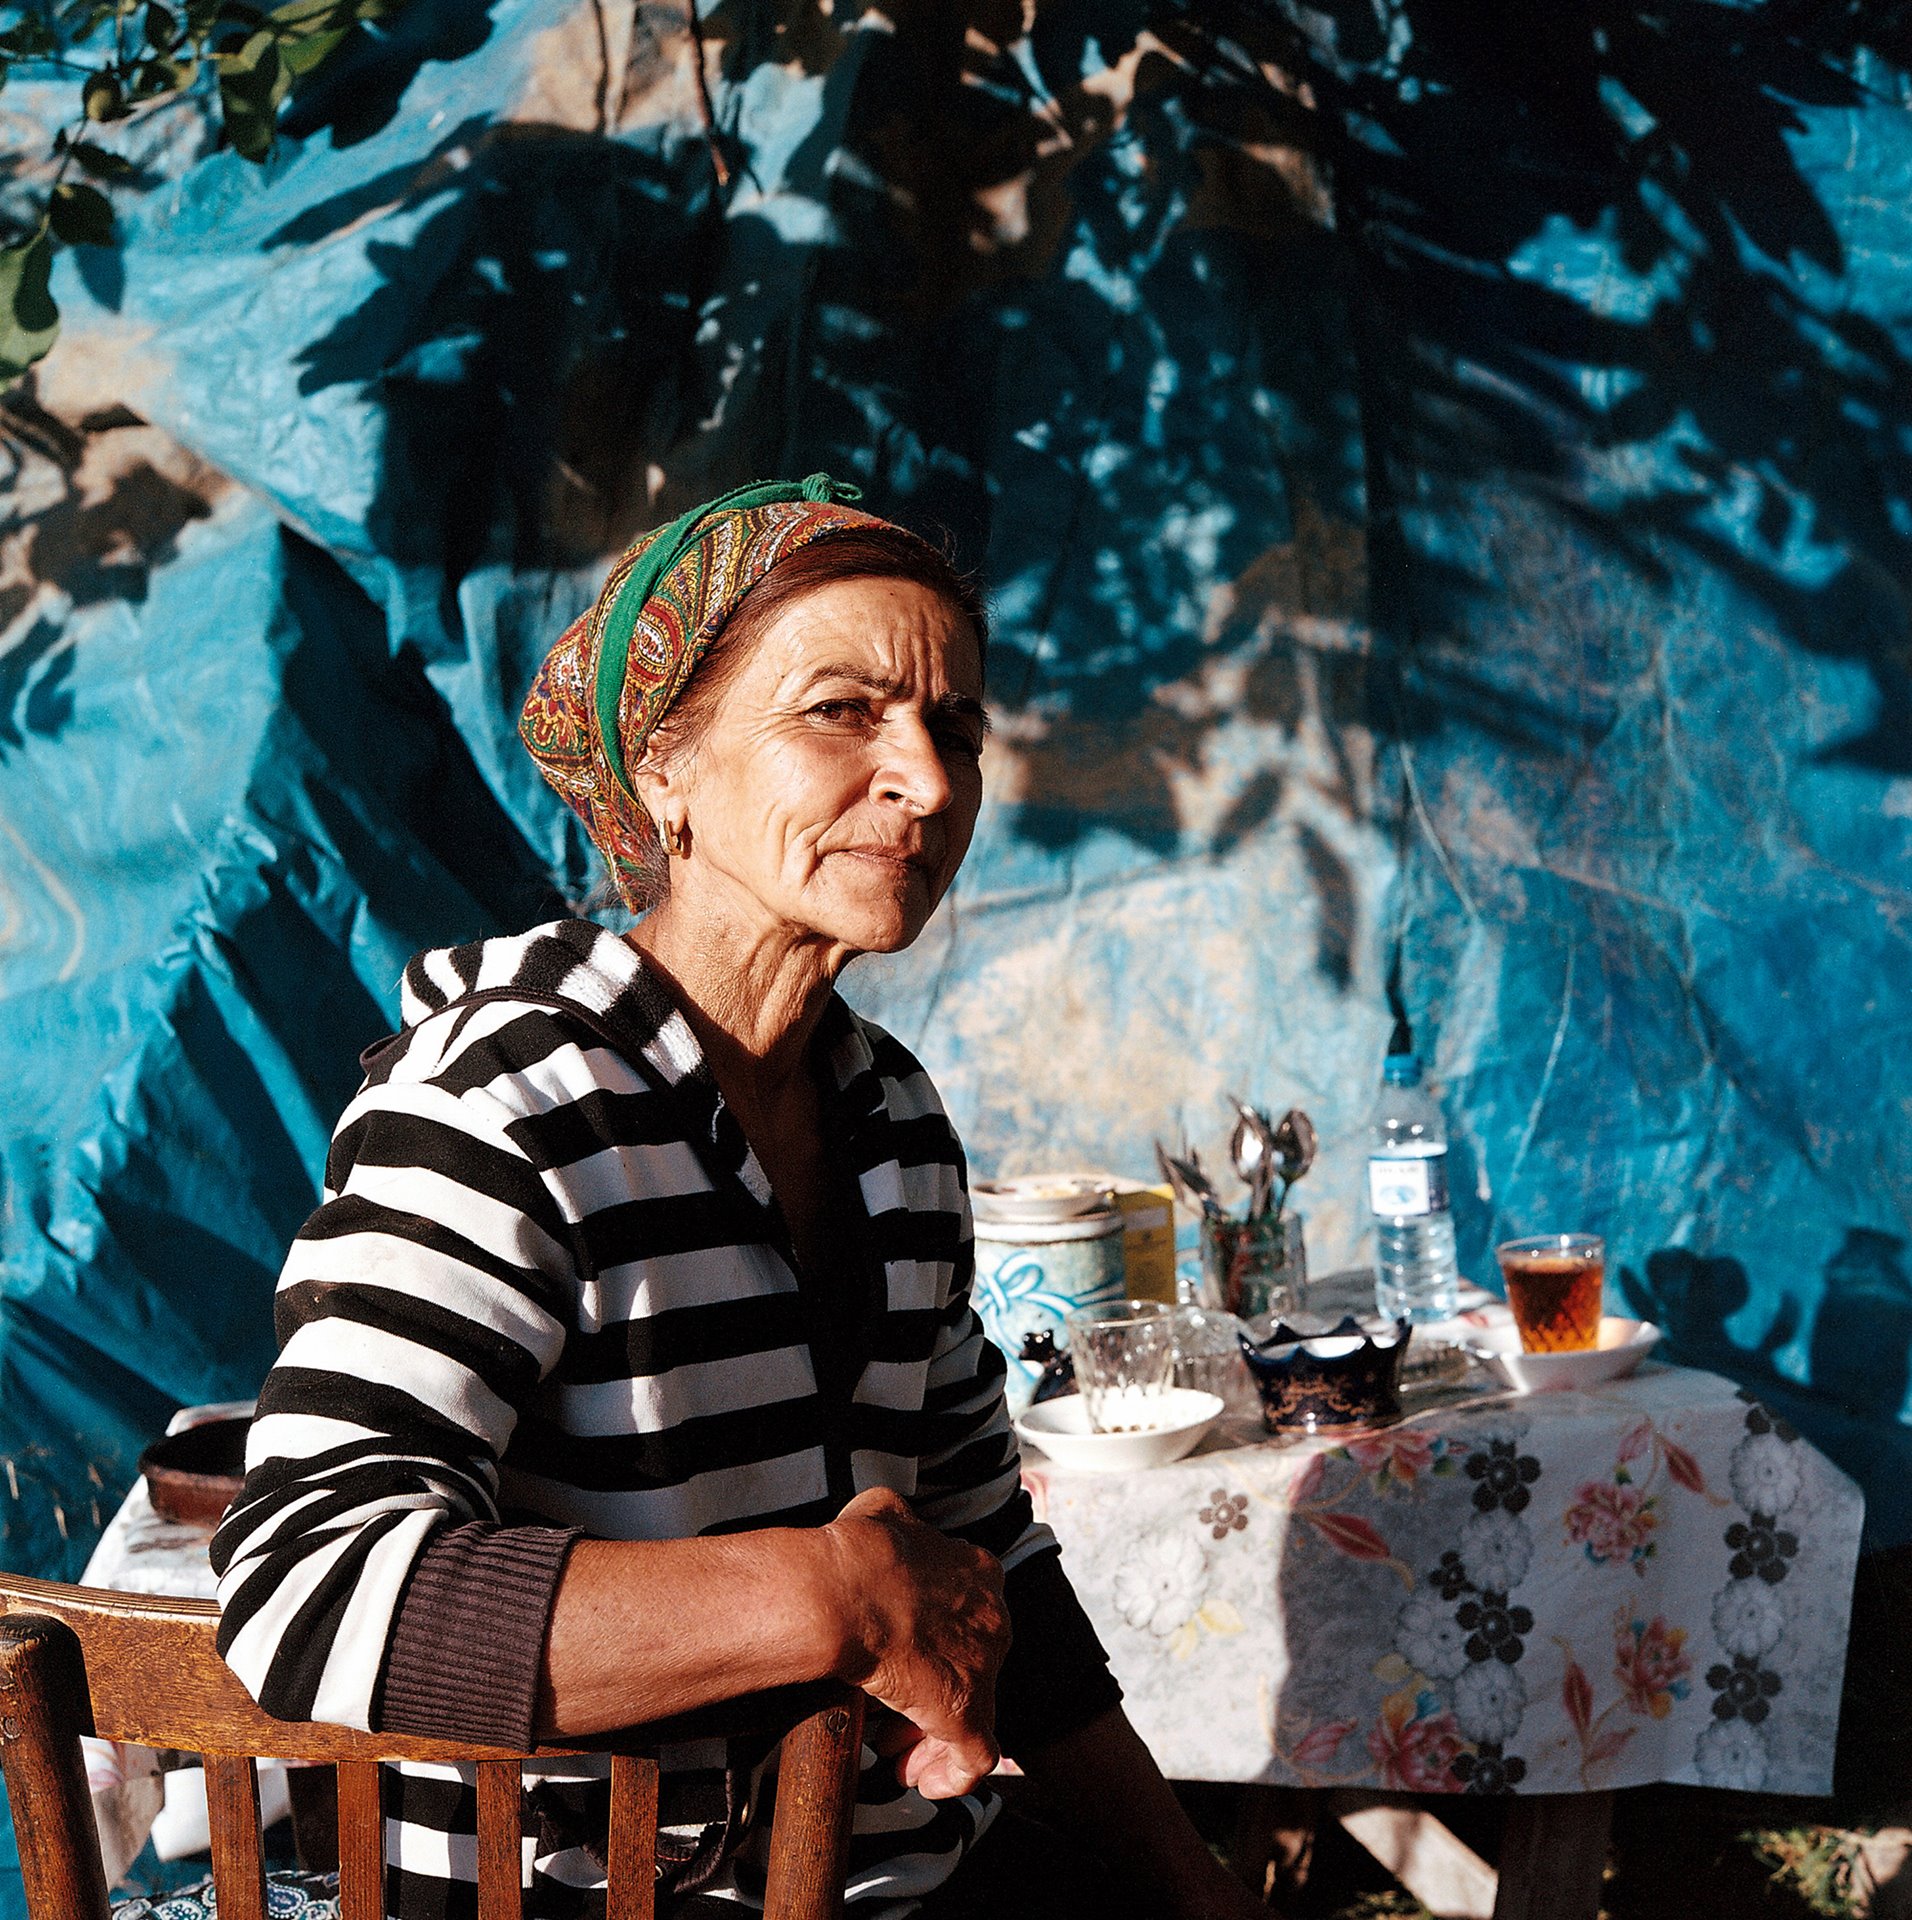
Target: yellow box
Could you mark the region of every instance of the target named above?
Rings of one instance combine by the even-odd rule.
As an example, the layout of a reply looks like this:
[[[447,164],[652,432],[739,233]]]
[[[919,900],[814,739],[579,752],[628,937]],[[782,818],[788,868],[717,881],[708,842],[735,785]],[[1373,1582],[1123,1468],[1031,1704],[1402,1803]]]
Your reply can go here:
[[[1150,1185],[1137,1180],[1099,1174],[1093,1176],[1107,1184],[1114,1197],[1114,1206],[1122,1215],[1127,1297],[1173,1304],[1176,1297],[1175,1223],[1172,1189],[1166,1185]]]

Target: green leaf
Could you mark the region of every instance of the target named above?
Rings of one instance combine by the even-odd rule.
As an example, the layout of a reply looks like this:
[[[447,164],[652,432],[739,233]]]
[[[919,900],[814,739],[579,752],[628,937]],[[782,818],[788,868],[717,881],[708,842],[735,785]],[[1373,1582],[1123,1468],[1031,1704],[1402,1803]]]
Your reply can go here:
[[[117,77],[109,73],[97,72],[89,76],[82,89],[82,100],[86,118],[96,122],[107,122],[124,117],[126,110],[121,86]]]
[[[237,48],[219,54],[218,62],[222,85],[233,84],[254,90],[264,98],[277,76],[279,65],[276,34],[267,28],[251,33]]]
[[[58,335],[59,315],[48,288],[53,244],[44,230],[23,243],[0,250],[0,379],[13,379],[46,355]]]
[[[111,245],[114,240],[114,216],[110,202],[98,189],[81,183],[65,182],[54,190],[47,215],[54,235],[68,245]]]
[[[286,0],[285,4],[272,9],[269,18],[273,24],[286,31],[304,31],[349,27],[357,13],[350,0],[294,0]]]
[[[172,62],[148,59],[142,61],[132,70],[128,95],[129,102],[141,103],[176,90]]]
[[[95,177],[111,181],[122,180],[132,175],[135,170],[132,163],[122,156],[85,140],[74,140],[67,148],[76,162],[87,172]]]
[[[276,133],[276,116],[262,112],[248,99],[231,97],[222,90],[224,125],[233,147],[242,157],[256,163],[264,161],[270,154]]]
[[[271,150],[276,132],[276,112],[292,80],[281,64],[273,32],[263,30],[250,37],[237,52],[217,58],[224,124],[234,149],[247,159],[263,162]]]
[[[28,58],[54,51],[57,45],[57,39],[45,22],[37,16],[28,16],[6,31],[0,33],[0,52]]]
[[[280,56],[285,69],[294,81],[305,78],[336,50],[351,30],[350,26],[288,38],[280,44]]]

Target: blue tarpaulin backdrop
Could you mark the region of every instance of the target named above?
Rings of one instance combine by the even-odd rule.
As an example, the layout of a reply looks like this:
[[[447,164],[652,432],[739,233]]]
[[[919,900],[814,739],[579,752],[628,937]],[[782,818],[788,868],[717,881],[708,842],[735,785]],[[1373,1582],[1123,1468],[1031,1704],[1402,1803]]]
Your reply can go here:
[[[912,954],[852,971],[850,995],[923,1053],[983,1170],[1088,1163],[1142,1173],[1157,1133],[1220,1147],[1223,1087],[1315,1114],[1325,1155],[1301,1194],[1316,1270],[1365,1258],[1358,1164],[1395,981],[1444,1092],[1465,1271],[1487,1278],[1495,1238],[1557,1226],[1605,1232],[1625,1298],[1667,1325],[1675,1352],[1773,1396],[1867,1486],[1875,1545],[1911,1538],[1912,1195],[1912,116],[1897,9],[1328,0],[1312,7],[1083,0],[718,5],[694,46],[681,5],[415,0],[386,31],[357,37],[260,170],[221,150],[189,104],[121,131],[144,173],[118,195],[121,243],[60,256],[65,338],[38,377],[0,539],[0,1558],[69,1577],[171,1408],[252,1391],[271,1355],[269,1292],[366,1042],[388,1026],[410,951],[547,917],[591,884],[587,849],[513,741],[532,665],[632,533],[737,480],[827,466],[983,569],[997,612],[989,807],[957,893]],[[10,151],[32,154],[71,104],[52,74],[1,99]]]

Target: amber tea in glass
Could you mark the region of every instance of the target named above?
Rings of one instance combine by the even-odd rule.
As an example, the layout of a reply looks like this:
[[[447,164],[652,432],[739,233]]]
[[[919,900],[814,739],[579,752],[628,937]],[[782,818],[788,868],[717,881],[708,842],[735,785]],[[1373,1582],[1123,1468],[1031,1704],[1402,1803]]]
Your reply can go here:
[[[1510,1306],[1525,1352],[1548,1352],[1592,1349],[1598,1344],[1603,1302],[1604,1243],[1601,1237],[1583,1234],[1555,1234],[1510,1241],[1496,1248]]]

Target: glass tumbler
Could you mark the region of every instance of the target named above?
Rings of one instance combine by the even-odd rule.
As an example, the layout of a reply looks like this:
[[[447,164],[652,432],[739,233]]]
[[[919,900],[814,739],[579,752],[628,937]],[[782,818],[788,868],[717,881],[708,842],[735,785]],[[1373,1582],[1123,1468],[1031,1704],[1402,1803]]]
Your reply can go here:
[[[1598,1345],[1603,1305],[1604,1241],[1598,1236],[1583,1234],[1552,1234],[1505,1242],[1496,1248],[1509,1304],[1525,1351],[1536,1352],[1587,1350]]]
[[[1165,1396],[1174,1382],[1176,1309],[1161,1303],[1130,1300],[1080,1308],[1068,1314],[1066,1323],[1077,1383],[1094,1432],[1133,1432],[1150,1430],[1163,1422]]]
[[[1294,1214],[1243,1219],[1205,1214],[1201,1220],[1202,1305],[1249,1321],[1265,1314],[1279,1317],[1300,1311],[1306,1290],[1306,1255],[1301,1216]]]
[[[1257,1413],[1260,1401],[1240,1350],[1242,1323],[1230,1314],[1186,1303],[1176,1309],[1174,1382],[1177,1386],[1212,1393],[1220,1397],[1229,1413]]]

